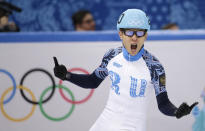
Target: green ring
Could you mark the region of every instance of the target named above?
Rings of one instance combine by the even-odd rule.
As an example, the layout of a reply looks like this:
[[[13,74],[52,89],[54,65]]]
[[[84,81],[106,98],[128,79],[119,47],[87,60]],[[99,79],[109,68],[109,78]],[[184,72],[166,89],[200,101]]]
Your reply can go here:
[[[43,91],[40,97],[40,99],[39,103],[40,109],[42,113],[47,119],[55,121],[60,121],[65,119],[69,117],[72,113],[74,109],[75,105],[76,104],[72,104],[72,106],[70,110],[65,116],[57,118],[52,117],[45,113],[44,108],[43,110],[42,104],[43,98],[47,92],[53,88],[54,87],[49,87]],[[58,88],[62,88],[66,90],[64,91],[67,91],[70,95],[72,99],[73,102],[75,99],[73,93],[70,91],[71,90],[62,85],[58,85],[58,86],[55,87]]]

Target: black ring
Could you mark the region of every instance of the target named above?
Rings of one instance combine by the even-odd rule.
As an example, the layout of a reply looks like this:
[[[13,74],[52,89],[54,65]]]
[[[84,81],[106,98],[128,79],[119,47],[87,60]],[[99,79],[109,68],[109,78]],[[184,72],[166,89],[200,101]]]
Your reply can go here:
[[[38,71],[42,72],[48,75],[52,82],[53,87],[52,90],[51,94],[46,99],[42,101],[42,103],[46,103],[49,99],[50,100],[54,93],[56,85],[54,79],[51,74],[47,71],[43,69],[39,68],[35,68],[33,69],[32,69],[25,73],[21,79],[20,84],[22,87],[23,85],[23,84],[25,77],[29,74],[33,72]],[[39,102],[33,101],[27,98],[24,93],[23,89],[20,89],[20,92],[23,98],[28,102],[32,104],[39,104]]]

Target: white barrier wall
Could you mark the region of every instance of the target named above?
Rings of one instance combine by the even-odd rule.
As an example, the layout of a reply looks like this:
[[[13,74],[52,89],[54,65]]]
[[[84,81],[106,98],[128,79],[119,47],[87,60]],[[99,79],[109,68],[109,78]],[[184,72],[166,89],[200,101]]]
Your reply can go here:
[[[99,65],[104,54],[109,48],[114,48],[122,45],[120,42],[57,42],[45,43],[4,43],[0,43],[0,69],[4,69],[10,72],[15,79],[18,86],[24,73],[33,68],[42,68],[50,72],[54,78],[53,70],[54,64],[52,56],[56,56],[60,64],[66,65],[68,69],[78,67],[86,70],[90,73]],[[202,106],[203,103],[199,97],[202,90],[205,85],[205,63],[204,59],[205,55],[205,40],[174,40],[170,41],[147,41],[145,44],[145,48],[147,49],[159,59],[164,66],[167,78],[167,89],[170,100],[178,107],[184,101],[190,104],[196,101],[200,102],[199,106]],[[47,119],[41,112],[39,105],[37,105],[33,113],[28,119],[20,122],[11,120],[9,117],[18,118],[24,117],[31,112],[33,105],[27,102],[21,95],[19,89],[17,89],[15,95],[8,103],[4,104],[1,103],[0,118],[0,131],[58,131],[88,131],[89,129],[101,113],[106,103],[111,82],[107,78],[94,92],[90,99],[81,104],[76,104],[73,111],[69,117],[60,121],[55,121]],[[194,121],[194,116],[190,115],[178,120],[176,118],[166,116],[159,112],[157,107],[156,98],[153,90],[153,95],[150,103],[148,115],[148,131],[191,131],[191,128]],[[71,108],[71,104],[65,101],[60,94],[57,87],[51,99],[42,106],[44,110],[49,116],[57,118],[61,117],[68,113]],[[52,84],[49,79],[49,77],[41,72],[34,72],[26,77],[23,84],[26,88],[30,89],[35,96],[37,100],[39,100],[42,92]],[[64,85],[71,90],[74,96],[77,101],[84,99],[88,95],[91,90],[81,88],[67,82],[63,82]],[[13,86],[9,77],[0,71],[0,93],[1,101],[3,95],[8,88]],[[12,91],[7,93],[4,100],[8,99]],[[24,90],[26,97],[31,98],[30,94],[25,91]],[[71,97],[64,89],[64,94],[69,98]],[[49,95],[52,91],[48,91],[43,99]],[[60,81],[56,78],[55,78],[56,85]],[[2,113],[2,108],[4,109],[5,113]],[[9,116],[4,116],[6,112]],[[82,73],[78,71],[74,71],[77,73]]]

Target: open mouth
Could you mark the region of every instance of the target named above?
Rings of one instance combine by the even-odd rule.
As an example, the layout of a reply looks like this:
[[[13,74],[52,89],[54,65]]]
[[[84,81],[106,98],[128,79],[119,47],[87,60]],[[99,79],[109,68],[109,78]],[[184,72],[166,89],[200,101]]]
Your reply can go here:
[[[131,54],[136,54],[137,48],[137,44],[131,44]]]
[[[131,44],[131,50],[136,50],[137,48],[137,44],[135,45],[136,44]]]

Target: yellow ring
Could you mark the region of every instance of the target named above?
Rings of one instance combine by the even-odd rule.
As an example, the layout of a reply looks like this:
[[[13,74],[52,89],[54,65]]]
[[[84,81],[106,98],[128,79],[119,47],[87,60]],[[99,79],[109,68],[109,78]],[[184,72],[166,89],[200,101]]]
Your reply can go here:
[[[22,118],[13,118],[10,116],[5,112],[3,104],[0,104],[0,107],[4,116],[8,119],[12,121],[19,122],[26,120],[30,117],[31,117],[35,110],[36,106],[37,105],[33,105],[33,106],[30,113],[26,116]],[[31,90],[27,88],[22,86],[18,86],[17,88],[22,89],[26,91],[32,96],[32,100],[35,101],[36,101],[36,99],[34,95]],[[13,91],[13,87],[11,87],[7,89],[3,94],[0,100],[0,103],[3,103],[4,99],[7,93],[8,94],[12,89]]]

